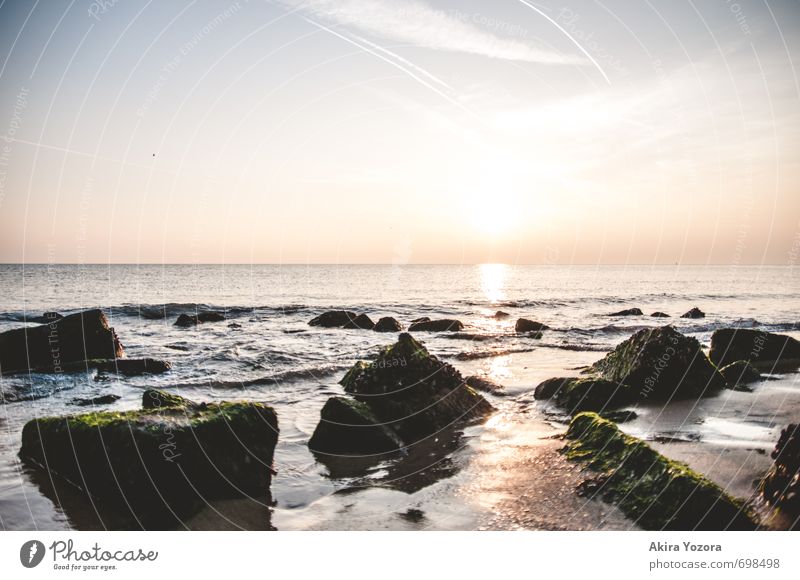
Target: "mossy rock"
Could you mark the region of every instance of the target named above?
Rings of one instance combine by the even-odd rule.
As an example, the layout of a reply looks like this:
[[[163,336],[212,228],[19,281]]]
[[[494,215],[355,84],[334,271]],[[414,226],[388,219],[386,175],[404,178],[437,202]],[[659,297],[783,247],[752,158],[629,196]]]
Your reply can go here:
[[[341,382],[346,392],[369,407],[371,412],[406,444],[419,440],[449,426],[483,418],[489,415],[494,409],[491,404],[472,388],[467,385],[465,380],[455,368],[429,353],[422,343],[416,340],[409,333],[400,333],[397,343],[383,348],[376,359],[369,363],[359,362],[348,371]]]
[[[272,408],[261,403],[223,402],[212,404],[187,404],[118,412],[109,411],[33,419],[23,427],[20,456],[24,462],[37,466],[74,484],[106,509],[128,512],[142,525],[149,528],[173,527],[182,518],[194,512],[211,499],[248,496],[264,502],[271,482],[273,456],[278,434],[277,416]]]
[[[174,407],[191,407],[197,404],[185,398],[178,395],[161,390],[155,389],[148,389],[144,391],[142,398],[142,405],[143,409],[156,409]]]
[[[751,391],[746,385],[760,381],[762,378],[760,373],[753,365],[746,361],[742,360],[730,364],[720,369],[720,372],[726,380],[728,388],[735,390],[742,390]]]
[[[624,433],[612,422],[594,413],[580,413],[572,419],[566,435],[568,442],[563,451],[569,459],[582,462],[591,469],[602,473],[598,492],[604,500],[615,504],[638,525],[649,530],[753,530],[757,525],[743,503],[731,497],[717,485],[684,464],[668,459],[654,450],[643,441]]]
[[[602,411],[630,404],[636,397],[632,389],[624,383],[618,383],[595,377],[578,378],[574,377],[560,377],[546,380],[539,384],[534,391],[534,398],[538,400],[551,400],[571,414],[586,411]]]
[[[331,397],[322,408],[320,420],[307,446],[314,452],[329,454],[378,454],[393,451],[403,447],[403,443],[397,435],[377,418],[366,404],[346,397]]]
[[[700,343],[695,339],[682,334],[670,326],[639,330],[590,368],[590,373],[606,380],[629,385],[634,398],[641,400],[664,400],[701,397],[713,393],[725,387],[726,381],[702,351]]]

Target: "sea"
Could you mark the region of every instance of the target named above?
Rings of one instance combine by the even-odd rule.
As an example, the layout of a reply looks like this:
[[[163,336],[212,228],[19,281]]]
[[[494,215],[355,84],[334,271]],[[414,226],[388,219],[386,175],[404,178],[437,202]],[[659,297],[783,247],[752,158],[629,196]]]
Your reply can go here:
[[[467,497],[467,481],[508,450],[509,437],[492,435],[494,428],[541,435],[563,428],[566,419],[548,404],[533,400],[533,388],[544,378],[576,374],[639,329],[667,324],[707,345],[714,330],[725,327],[755,328],[800,337],[800,269],[788,266],[627,266],[419,265],[0,265],[0,331],[35,323],[29,320],[51,311],[67,314],[90,308],[103,308],[129,356],[171,360],[173,369],[162,375],[129,378],[100,373],[24,373],[0,377],[0,528],[7,530],[103,529],[108,525],[91,507],[55,494],[44,476],[19,462],[21,429],[31,418],[82,412],[75,400],[116,393],[120,399],[99,409],[137,409],[143,388],[161,388],[198,401],[251,400],[268,402],[278,412],[280,431],[271,499],[254,511],[213,506],[186,527],[224,529],[478,529],[492,510],[492,498]],[[355,361],[368,359],[395,337],[371,331],[310,327],[311,318],[329,309],[346,309],[378,318],[392,315],[404,325],[419,317],[459,319],[466,327],[461,333],[417,333],[430,351],[467,375],[482,375],[505,387],[501,396],[486,395],[498,409],[498,419],[465,429],[432,450],[420,450],[418,455],[351,470],[337,470],[319,461],[306,447],[327,398],[344,393],[338,381]],[[622,428],[655,444],[686,443],[677,452],[681,459],[709,468],[722,485],[741,496],[752,483],[743,472],[725,466],[721,449],[742,453],[763,467],[783,425],[800,419],[799,374],[771,375],[751,393],[729,391],[699,403],[639,408],[639,417]],[[225,321],[184,328],[173,325],[179,313],[224,312]],[[516,335],[513,324],[521,316],[550,326],[540,338]],[[640,307],[643,316],[610,317],[611,312]],[[679,317],[694,306],[705,312],[705,319]],[[545,469],[514,477],[548,477]],[[666,312],[671,318],[651,318],[654,311]],[[513,528],[511,520],[493,527]]]

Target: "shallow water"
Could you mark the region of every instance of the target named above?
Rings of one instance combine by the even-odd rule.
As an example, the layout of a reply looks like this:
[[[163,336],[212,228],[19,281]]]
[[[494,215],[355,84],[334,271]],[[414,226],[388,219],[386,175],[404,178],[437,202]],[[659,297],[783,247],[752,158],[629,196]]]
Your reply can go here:
[[[165,388],[197,400],[248,399],[265,401],[275,406],[281,425],[271,510],[224,502],[194,519],[190,527],[276,527],[280,529],[332,528],[471,529],[478,527],[557,527],[557,522],[539,514],[515,513],[506,496],[518,492],[519,479],[544,480],[557,460],[534,462],[525,470],[506,456],[523,439],[527,450],[553,451],[547,437],[561,426],[554,410],[533,400],[532,389],[542,379],[576,372],[640,328],[669,323],[706,343],[714,329],[729,326],[755,327],[800,337],[800,276],[794,269],[773,267],[649,267],[401,266],[40,266],[0,266],[0,330],[17,327],[47,311],[70,312],[97,306],[105,309],[130,357],[148,356],[172,360],[175,368],[162,376],[127,378],[92,373],[15,375],[0,378],[5,403],[0,414],[0,525],[5,529],[51,529],[104,526],[87,508],[49,490],[41,476],[21,468],[16,459],[22,425],[32,417],[83,411],[71,403],[75,399],[115,392],[122,399],[103,408],[136,408],[144,387]],[[367,312],[373,320],[389,314],[404,323],[421,316],[458,318],[467,325],[464,339],[420,332],[429,349],[467,374],[484,374],[505,386],[506,397],[490,397],[500,413],[491,422],[416,447],[406,458],[366,467],[355,473],[318,463],[306,446],[327,397],[343,392],[337,381],[354,361],[371,356],[394,336],[367,331],[311,328],[307,321],[329,307]],[[708,446],[710,456],[733,447],[761,455],[773,446],[782,425],[800,416],[799,375],[790,373],[756,385],[754,393],[727,392],[695,404],[681,402],[637,410],[640,417],[623,428],[650,440]],[[224,309],[228,320],[187,329],[173,326],[178,313]],[[518,316],[538,320],[554,328],[539,339],[515,336],[512,328]],[[670,313],[674,318],[608,317],[607,313],[632,307]],[[613,513],[591,514],[602,527],[624,527]],[[488,470],[502,471],[505,484],[492,487],[483,480]],[[675,318],[696,305],[708,314],[701,320]],[[466,361],[457,355],[476,352],[493,355]],[[508,318],[492,318],[497,309],[509,313]],[[718,477],[732,482],[728,469]]]

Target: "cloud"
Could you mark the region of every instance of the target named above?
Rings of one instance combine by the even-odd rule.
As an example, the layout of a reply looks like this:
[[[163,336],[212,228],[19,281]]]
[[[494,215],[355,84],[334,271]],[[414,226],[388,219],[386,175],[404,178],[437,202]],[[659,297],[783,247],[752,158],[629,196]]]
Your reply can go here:
[[[402,2],[383,0],[280,0],[283,4],[334,24],[357,29],[364,33],[425,48],[478,55],[497,59],[554,64],[586,64],[584,59],[541,49],[521,41],[498,37],[482,30],[471,23],[468,18],[457,18],[417,0]]]

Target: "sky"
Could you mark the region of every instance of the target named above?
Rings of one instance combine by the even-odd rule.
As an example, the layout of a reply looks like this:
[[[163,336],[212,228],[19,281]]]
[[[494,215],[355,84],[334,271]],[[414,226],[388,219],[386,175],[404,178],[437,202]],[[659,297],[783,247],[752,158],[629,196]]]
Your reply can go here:
[[[795,264],[800,256],[800,2],[788,0],[552,1],[314,0],[149,2],[133,0],[5,1],[0,4],[0,263],[278,263]]]

